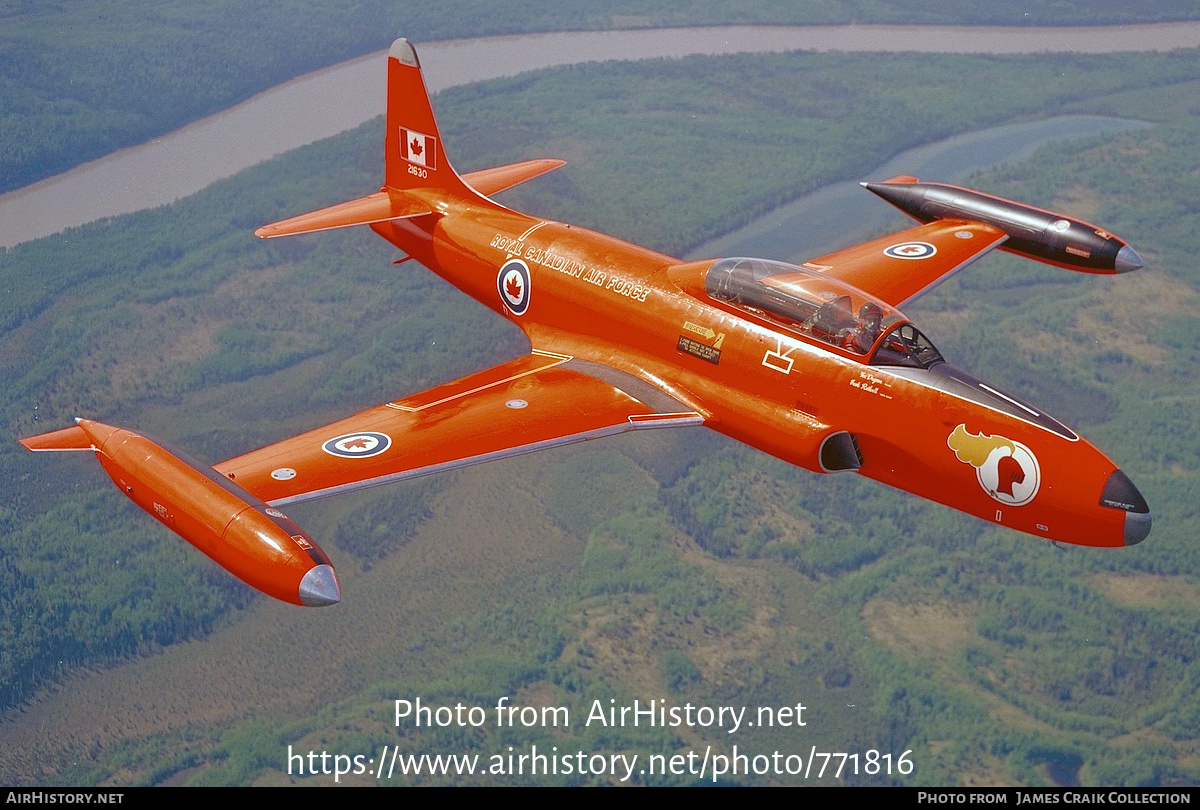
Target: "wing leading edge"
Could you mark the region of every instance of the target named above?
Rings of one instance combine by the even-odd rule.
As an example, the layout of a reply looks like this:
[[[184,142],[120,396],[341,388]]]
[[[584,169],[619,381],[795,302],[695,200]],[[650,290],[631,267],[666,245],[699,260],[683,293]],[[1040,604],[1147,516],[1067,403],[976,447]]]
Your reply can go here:
[[[411,397],[382,405],[214,466],[260,499],[277,506],[299,502],[636,429],[701,425],[704,417],[637,378],[605,366],[565,356],[536,352]]]
[[[1008,238],[1004,232],[984,223],[960,220],[939,220],[853,246],[806,262],[804,267],[826,273],[895,307],[901,307],[1000,245]]]

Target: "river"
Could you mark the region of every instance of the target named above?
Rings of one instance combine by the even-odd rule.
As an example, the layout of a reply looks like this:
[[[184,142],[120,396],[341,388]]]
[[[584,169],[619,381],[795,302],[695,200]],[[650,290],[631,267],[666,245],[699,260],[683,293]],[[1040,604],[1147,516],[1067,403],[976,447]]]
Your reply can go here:
[[[379,52],[301,77],[261,93],[243,103],[157,139],[115,153],[39,183],[0,196],[0,246],[7,247],[94,220],[170,203],[268,158],[353,127],[382,114],[384,52]],[[1106,53],[1200,47],[1200,22],[1095,28],[1010,28],[919,26],[745,26],[555,33],[433,42],[418,45],[431,91],[552,66],[584,62],[799,50],[858,52],[900,52],[1009,54],[1055,52]]]

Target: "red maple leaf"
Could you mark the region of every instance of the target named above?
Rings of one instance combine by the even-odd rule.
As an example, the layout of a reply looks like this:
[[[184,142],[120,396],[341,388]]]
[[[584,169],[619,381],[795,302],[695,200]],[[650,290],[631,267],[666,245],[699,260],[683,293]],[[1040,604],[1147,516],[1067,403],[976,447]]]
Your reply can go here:
[[[422,154],[423,148],[417,138],[413,138],[410,145],[410,150],[413,154],[418,156]]]
[[[514,274],[507,279],[505,287],[506,293],[512,300],[520,300],[522,292],[522,286],[518,276]]]
[[[367,449],[369,445],[369,441],[364,438],[358,438],[343,443],[343,448],[346,449],[356,448]]]

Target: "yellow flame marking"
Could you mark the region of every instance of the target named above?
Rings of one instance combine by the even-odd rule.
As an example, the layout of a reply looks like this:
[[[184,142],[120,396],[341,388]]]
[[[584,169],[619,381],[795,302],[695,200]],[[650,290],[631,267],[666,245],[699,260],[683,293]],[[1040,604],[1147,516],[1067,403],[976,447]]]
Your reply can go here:
[[[1006,448],[1011,452],[1015,451],[1015,445],[1005,438],[998,436],[987,436],[982,433],[975,435],[967,431],[964,424],[959,424],[948,438],[947,443],[950,448],[955,451],[957,457],[961,462],[968,463],[978,468],[982,466],[993,451],[998,448]]]

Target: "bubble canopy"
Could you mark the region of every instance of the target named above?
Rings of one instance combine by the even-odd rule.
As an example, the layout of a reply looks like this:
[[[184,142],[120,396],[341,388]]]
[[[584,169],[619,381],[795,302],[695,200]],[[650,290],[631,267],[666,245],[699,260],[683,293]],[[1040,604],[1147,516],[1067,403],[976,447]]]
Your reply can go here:
[[[753,258],[727,258],[715,262],[705,274],[705,290],[710,297],[750,312],[798,334],[841,349],[872,364],[928,367],[944,360],[933,344],[894,308],[831,276],[789,263]]]

